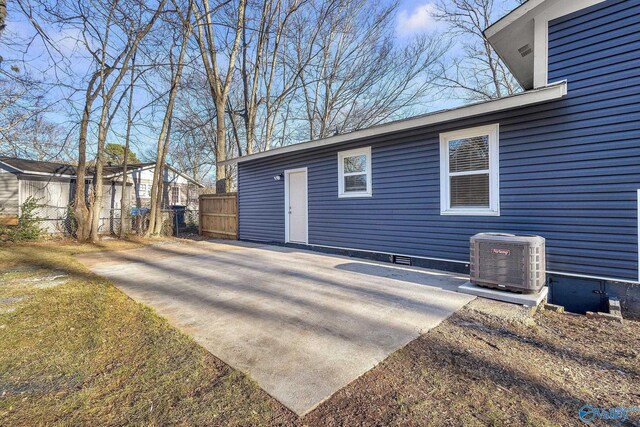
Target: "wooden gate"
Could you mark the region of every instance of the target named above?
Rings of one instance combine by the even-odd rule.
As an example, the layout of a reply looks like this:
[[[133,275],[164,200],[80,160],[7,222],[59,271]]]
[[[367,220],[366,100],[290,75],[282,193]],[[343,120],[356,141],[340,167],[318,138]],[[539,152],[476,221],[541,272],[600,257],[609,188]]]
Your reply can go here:
[[[226,239],[238,239],[238,214],[237,193],[224,193],[222,194],[204,194],[199,196],[199,223],[200,235],[208,237]]]

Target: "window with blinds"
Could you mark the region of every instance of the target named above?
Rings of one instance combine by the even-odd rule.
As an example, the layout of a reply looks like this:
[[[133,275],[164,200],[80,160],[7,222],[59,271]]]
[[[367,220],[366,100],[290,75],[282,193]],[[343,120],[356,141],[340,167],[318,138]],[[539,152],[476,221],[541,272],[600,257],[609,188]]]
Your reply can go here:
[[[499,215],[498,182],[498,125],[492,125],[442,134],[441,139],[441,214],[476,215]]]

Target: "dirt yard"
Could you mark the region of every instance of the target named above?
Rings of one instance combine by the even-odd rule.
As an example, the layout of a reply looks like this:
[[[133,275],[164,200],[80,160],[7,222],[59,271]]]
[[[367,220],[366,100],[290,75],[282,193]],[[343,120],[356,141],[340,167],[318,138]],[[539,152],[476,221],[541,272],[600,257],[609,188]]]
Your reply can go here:
[[[588,403],[598,407],[635,406],[640,405],[640,323],[627,321],[623,326],[573,315],[543,311],[527,321],[523,319],[507,320],[466,307],[429,333],[414,341],[337,394],[304,420],[309,425],[431,425],[438,426],[503,425],[560,426],[585,425],[578,419],[578,409]],[[627,425],[640,425],[640,413],[636,413]]]
[[[131,300],[105,280],[90,273],[73,258],[74,253],[139,247],[146,242],[110,242],[97,246],[55,242],[27,245],[0,246],[0,425],[64,424],[69,425],[266,425],[290,426],[449,425],[506,425],[559,426],[584,425],[578,418],[578,409],[585,403],[600,407],[640,405],[640,322],[627,321],[622,325],[565,314],[540,312],[531,319],[497,316],[473,303],[439,326],[396,353],[300,420],[255,385],[250,379],[221,362],[171,326],[155,312]],[[625,425],[640,425],[640,413],[636,413]]]

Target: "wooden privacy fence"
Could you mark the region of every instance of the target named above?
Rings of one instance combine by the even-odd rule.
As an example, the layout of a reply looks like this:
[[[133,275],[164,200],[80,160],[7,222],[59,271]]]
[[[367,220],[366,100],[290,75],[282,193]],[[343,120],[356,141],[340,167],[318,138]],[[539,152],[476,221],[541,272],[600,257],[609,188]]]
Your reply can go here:
[[[237,193],[225,193],[221,194],[204,194],[199,196],[199,221],[200,235],[213,238],[234,239],[238,239],[238,214]]]

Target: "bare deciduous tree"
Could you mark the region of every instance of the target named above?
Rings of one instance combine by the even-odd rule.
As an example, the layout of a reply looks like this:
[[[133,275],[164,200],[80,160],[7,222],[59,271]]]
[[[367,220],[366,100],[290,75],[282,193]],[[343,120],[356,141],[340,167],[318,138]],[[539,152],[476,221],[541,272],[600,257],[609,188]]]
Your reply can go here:
[[[164,167],[166,160],[171,132],[171,126],[175,102],[185,63],[185,57],[189,39],[192,33],[191,13],[192,9],[191,2],[187,8],[186,18],[182,20],[183,26],[182,36],[180,41],[176,43],[180,46],[179,54],[177,60],[173,54],[173,45],[169,52],[169,65],[171,74],[170,89],[161,129],[159,133],[157,144],[157,154],[153,177],[151,205],[149,221],[149,225],[146,234],[147,237],[153,234],[160,234],[162,231],[162,205],[164,184],[163,177]],[[174,6],[179,7],[175,2]]]
[[[74,213],[77,224],[77,237],[80,242],[90,239],[97,242],[100,211],[102,206],[103,153],[110,122],[110,112],[111,102],[128,70],[131,59],[141,42],[150,31],[164,7],[166,0],[159,1],[155,9],[148,10],[145,3],[137,0],[120,0],[84,2],[77,2],[70,0],[56,3],[49,11],[56,24],[75,29],[81,34],[80,42],[92,61],[94,69],[89,73],[84,92],[83,107],[79,125],[78,144],[78,162],[76,188],[74,199]],[[98,126],[95,168],[93,176],[93,191],[86,192],[87,145],[91,117],[94,103],[99,97],[102,103]],[[90,196],[87,204],[87,192]]]
[[[108,90],[104,67],[100,68],[101,95],[102,103],[101,113],[98,125],[98,136],[94,178],[93,180],[95,197],[92,205],[91,222],[91,240],[96,243],[99,239],[99,225],[100,213],[103,203],[103,182],[104,150],[108,129],[107,121],[109,116],[110,104],[122,80],[126,76],[132,57],[136,53],[138,46],[151,29],[163,10],[166,0],[161,0],[149,19],[144,23],[145,10],[142,4],[134,5],[134,10],[139,5],[135,18],[131,19],[132,8],[122,8],[123,18],[121,25],[130,26],[129,32],[123,29],[128,38],[124,46],[117,56],[122,58],[122,65],[116,62],[112,67],[116,64],[121,66],[114,74],[114,78]],[[117,0],[113,3],[117,5]]]
[[[130,80],[128,90],[128,98],[125,142],[123,156],[123,162],[121,202],[119,238],[125,238],[126,232],[126,228],[125,221],[127,217],[128,205],[127,189],[128,179],[128,163],[131,143],[131,130],[133,125],[133,121],[132,117],[133,113],[133,99],[136,77],[135,60],[136,62],[136,56],[135,52],[131,59],[130,74]]]
[[[308,0],[283,0],[269,1],[265,0],[259,13],[254,16],[245,17],[245,23],[242,34],[242,49],[240,73],[243,87],[243,100],[244,108],[241,115],[244,121],[246,148],[246,154],[252,154],[255,148],[268,150],[269,144],[262,143],[256,148],[256,138],[258,111],[261,106],[265,109],[262,116],[265,133],[264,140],[270,141],[273,129],[274,117],[285,97],[293,91],[298,83],[298,74],[307,63],[297,64],[293,71],[287,74],[284,61],[285,56],[281,50],[285,46],[283,42],[288,36],[291,29],[290,22],[293,17]],[[284,80],[279,80],[279,76],[288,76]],[[255,26],[256,30],[247,29]]]
[[[469,100],[488,100],[512,94],[520,90],[519,86],[506,67],[484,36],[483,31],[491,24],[496,11],[495,0],[439,0],[436,18],[450,25],[449,36],[460,42],[463,54],[458,57],[450,58],[450,64],[442,64],[442,72],[441,85],[461,94],[462,98]]]
[[[200,9],[194,2],[193,10],[197,28],[196,37],[200,52],[210,91],[216,110],[216,130],[215,153],[216,163],[225,160],[227,151],[226,124],[225,114],[227,106],[227,101],[233,78],[233,73],[241,39],[244,23],[246,0],[230,1],[219,4],[213,10],[210,6],[209,0],[202,0]],[[216,168],[216,176],[217,188],[223,192],[227,190],[227,177],[224,168]],[[214,15],[221,18],[228,17],[229,22],[225,25],[217,25],[214,21]],[[220,73],[220,65],[226,63],[226,71],[224,75]]]
[[[396,117],[415,105],[432,85],[435,76],[432,72],[433,66],[440,58],[444,51],[444,46],[435,38],[421,37],[403,47],[394,45],[395,3],[382,6],[376,3],[359,0],[337,0],[332,3],[318,2],[318,12],[323,18],[308,13],[299,24],[301,28],[317,24],[319,36],[309,42],[308,35],[314,38],[313,31],[299,31],[296,41],[296,58],[308,56],[308,49],[312,50],[311,61],[301,72],[302,102],[308,129],[308,139],[314,139],[373,125]]]

